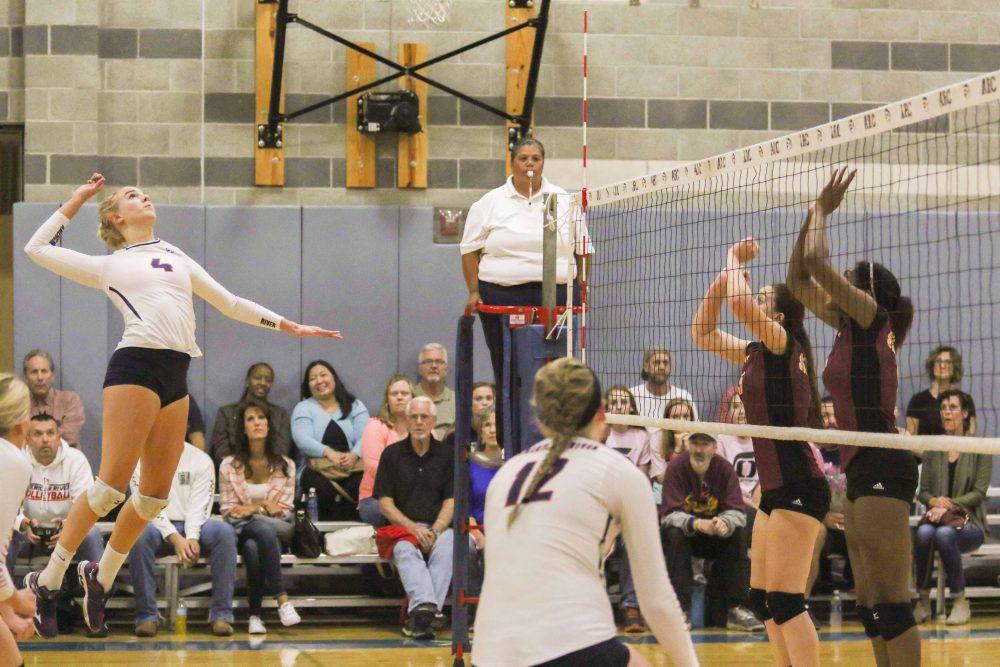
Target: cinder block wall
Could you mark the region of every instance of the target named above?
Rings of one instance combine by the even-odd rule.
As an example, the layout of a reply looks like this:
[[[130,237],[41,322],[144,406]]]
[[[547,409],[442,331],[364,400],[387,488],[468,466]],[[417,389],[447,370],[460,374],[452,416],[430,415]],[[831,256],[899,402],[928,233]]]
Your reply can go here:
[[[387,136],[379,141],[378,189],[345,190],[343,104],[319,111],[286,126],[287,186],[282,189],[252,187],[254,0],[0,0],[0,119],[26,123],[26,199],[55,202],[93,169],[102,169],[115,184],[138,183],[164,202],[237,204],[256,203],[466,205],[502,179],[502,127],[498,121],[451,97],[433,95],[430,104],[430,190],[407,192],[394,188],[395,139]],[[589,149],[598,181],[644,173],[649,162],[699,159],[1000,67],[1000,2],[994,0],[710,0],[690,9],[688,0],[644,0],[635,8],[626,0],[596,0],[586,3],[554,0],[536,105],[536,133],[549,147],[550,173],[571,188],[580,151],[580,73],[582,10],[590,9],[591,46]],[[432,56],[504,27],[504,0],[456,0],[450,23],[429,30],[408,23],[409,0],[292,0],[293,12],[349,38],[376,41],[380,52],[393,57],[399,41],[427,41]],[[344,49],[295,25],[289,31],[287,71],[288,108],[294,109],[344,90]],[[502,40],[432,69],[432,75],[451,85],[503,105],[504,52]]]

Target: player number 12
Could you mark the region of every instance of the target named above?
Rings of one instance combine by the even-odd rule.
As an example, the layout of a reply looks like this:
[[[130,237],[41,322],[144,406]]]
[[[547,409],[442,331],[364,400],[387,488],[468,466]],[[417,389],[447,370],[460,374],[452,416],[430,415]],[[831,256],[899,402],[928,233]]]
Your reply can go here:
[[[523,503],[539,501],[547,501],[551,499],[554,491],[542,491],[543,487],[555,476],[563,470],[568,461],[561,458],[554,463],[552,468],[544,477],[531,498],[524,499]],[[513,506],[517,503],[524,485],[531,473],[535,468],[538,462],[531,462],[524,465],[518,472],[508,494],[506,506]]]

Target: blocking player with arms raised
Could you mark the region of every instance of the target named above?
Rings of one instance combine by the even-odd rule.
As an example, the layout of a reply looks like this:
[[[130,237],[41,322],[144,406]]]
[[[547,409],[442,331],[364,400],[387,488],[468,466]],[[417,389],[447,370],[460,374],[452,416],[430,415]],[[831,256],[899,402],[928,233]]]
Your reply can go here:
[[[544,665],[549,667],[591,664],[623,667],[649,665],[645,658],[616,639],[616,629],[602,574],[602,563],[619,531],[623,534],[641,607],[657,640],[676,666],[698,665],[681,607],[667,577],[653,497],[643,473],[620,454],[598,441],[604,426],[600,382],[584,363],[564,357],[541,368],[535,379],[534,402],[543,433],[549,437],[506,463],[498,472],[487,491],[485,516],[486,572],[476,622],[473,662],[478,667]]]

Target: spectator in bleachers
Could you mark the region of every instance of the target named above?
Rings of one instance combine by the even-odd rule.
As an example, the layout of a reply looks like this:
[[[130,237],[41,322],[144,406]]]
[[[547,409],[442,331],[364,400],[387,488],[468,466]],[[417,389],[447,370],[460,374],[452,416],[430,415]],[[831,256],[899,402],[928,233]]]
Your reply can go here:
[[[185,441],[191,444],[202,451],[206,450],[205,424],[203,415],[199,406],[192,395],[189,395],[189,406]]]
[[[61,436],[71,447],[79,448],[80,433],[85,423],[84,407],[78,394],[72,391],[55,389],[53,385],[55,380],[55,366],[51,355],[44,350],[36,349],[29,352],[23,359],[23,375],[31,393],[31,406],[30,410],[32,415],[43,413],[50,415],[60,423]]]
[[[311,488],[317,491],[320,520],[358,520],[359,490],[363,475],[361,440],[370,418],[367,407],[349,391],[332,366],[324,360],[316,360],[307,365],[301,387],[301,399],[292,412],[292,435],[297,448],[297,458],[300,492],[305,496]]]
[[[406,414],[406,406],[413,397],[413,385],[409,377],[403,374],[392,375],[387,383],[378,415],[370,419],[361,437],[361,448],[364,471],[359,490],[359,502],[358,509],[361,520],[377,528],[386,525],[387,521],[380,512],[378,499],[372,496],[379,462],[386,447],[407,437],[408,429]]]
[[[381,512],[392,525],[378,530],[379,554],[393,559],[408,597],[407,617],[401,630],[405,637],[433,638],[436,629],[444,628],[443,604],[451,584],[453,537],[450,527],[454,508],[453,491],[453,474],[454,456],[447,446],[433,437],[436,407],[428,397],[413,397],[406,410],[410,433],[406,439],[386,448],[379,465],[373,494],[379,499]]]
[[[469,458],[470,470],[470,514],[476,524],[480,525],[484,524],[485,495],[490,482],[503,462],[503,451],[499,444],[497,436],[496,411],[494,406],[489,405],[481,413],[474,454]],[[477,540],[482,537],[482,533],[477,533]]]
[[[496,401],[496,387],[492,382],[473,382],[472,397],[472,425],[471,442],[477,442],[478,435],[481,422],[483,415],[487,409],[494,408]]]
[[[691,395],[687,390],[670,384],[673,365],[671,352],[663,347],[657,346],[645,349],[641,377],[644,382],[630,389],[636,401],[640,415],[653,418],[664,416],[667,403],[672,399],[684,399],[691,405],[693,413],[692,418],[698,420],[698,413]]]
[[[939,408],[939,400],[942,392],[952,389],[957,389],[956,385],[961,382],[964,375],[963,357],[956,348],[950,345],[939,345],[932,350],[925,360],[925,372],[931,383],[930,387],[913,395],[908,404],[906,412],[906,428],[909,433],[919,435],[940,435],[945,433]],[[965,394],[964,401],[968,407],[969,415],[969,423],[965,433],[973,436],[976,432],[976,413],[975,404],[971,396]]]
[[[239,401],[220,407],[216,416],[210,443],[211,455],[217,467],[222,460],[233,452],[237,438],[243,426],[238,422],[241,403],[248,398],[267,403],[270,409],[270,425],[275,434],[277,451],[283,455],[290,455],[292,444],[290,415],[286,408],[268,402],[268,396],[274,383],[275,375],[273,369],[268,363],[261,361],[250,366],[246,374],[244,390]]]
[[[626,456],[650,478],[660,478],[665,471],[666,465],[659,447],[659,438],[643,427],[610,424],[606,444]],[[629,389],[623,385],[612,385],[605,394],[605,407],[608,413],[623,415],[639,415],[638,408],[634,397]]]
[[[832,397],[829,394],[822,396],[820,406],[822,424],[824,429],[838,429]],[[840,458],[839,453],[839,446],[834,445],[818,444],[824,462],[835,465],[839,467]]]
[[[216,478],[214,464],[209,456],[189,443],[185,443],[172,483],[168,498],[169,504],[143,531],[129,555],[128,560],[136,607],[135,634],[140,637],[154,637],[158,629],[158,615],[155,596],[156,583],[154,568],[156,557],[175,555],[184,567],[195,566],[203,554],[208,558],[212,582],[212,599],[209,617],[212,633],[217,636],[230,636],[233,632],[233,614],[232,607],[237,562],[236,537],[232,526],[223,521],[211,518]],[[136,492],[141,472],[141,464],[133,476],[132,491]]]
[[[91,486],[93,479],[92,469],[86,456],[61,438],[59,425],[55,418],[46,413],[38,413],[31,417],[25,445],[20,451],[32,466],[31,478],[7,553],[6,566],[13,577],[16,559],[27,549],[29,558],[51,553],[58,539],[62,524],[76,499]],[[82,560],[99,560],[104,544],[100,530],[95,526],[88,531],[74,557],[74,562]],[[64,602],[73,596],[75,580],[66,579],[60,594]],[[40,604],[58,605],[59,600],[39,600]]]
[[[652,444],[656,438],[646,429],[641,427],[610,424],[606,444],[630,459],[649,478],[660,476],[665,472],[666,465],[659,453],[659,447]],[[621,595],[619,605],[624,621],[624,631],[628,634],[646,632],[646,626],[640,611],[627,553],[622,538],[617,538],[616,549],[618,556],[619,586]],[[604,399],[606,411],[610,414],[627,415],[639,415],[635,399],[630,390],[625,385],[613,385],[606,391]]]
[[[755,497],[759,495],[759,482],[752,438],[720,434],[717,438],[718,453],[733,466],[739,479],[744,502],[747,506],[747,535],[752,534],[752,527],[758,501]],[[736,387],[730,387],[723,395],[723,401],[726,407],[724,418],[716,420],[724,423],[743,425],[747,423],[745,408]]]
[[[660,432],[660,453],[663,460],[668,463],[685,451],[688,433],[665,429]],[[690,421],[694,419],[694,407],[688,399],[680,398],[674,398],[666,403],[662,416],[667,418]]]
[[[961,555],[978,549],[983,543],[987,527],[984,505],[992,474],[992,459],[990,455],[959,452],[925,451],[918,497],[928,508],[917,530],[914,553],[919,599],[913,614],[917,621],[922,622],[930,617],[930,593],[933,552],[938,553],[946,575],[946,582],[953,598],[952,609],[945,623],[952,625],[969,623],[971,611],[965,596],[965,581]],[[946,435],[965,436],[971,419],[971,407],[967,394],[953,388],[939,394],[940,418]]]
[[[261,618],[263,597],[268,594],[277,600],[280,621],[285,627],[297,624],[302,620],[289,600],[282,581],[281,556],[283,545],[290,542],[293,531],[292,516],[295,488],[295,462],[278,453],[269,426],[267,404],[249,399],[241,410],[240,419],[244,426],[233,454],[225,458],[220,467],[220,508],[223,516],[235,529],[239,548],[246,569],[249,597],[249,634],[267,633]]]
[[[434,402],[437,412],[436,426],[434,430],[434,437],[441,441],[454,427],[456,410],[455,393],[444,384],[449,370],[447,351],[440,343],[428,343],[421,350],[418,356],[417,376],[418,382],[414,389],[414,396],[426,396]]]
[[[707,580],[705,595],[705,624],[723,627],[732,630],[758,632],[764,630],[764,624],[745,606],[748,587],[748,567],[747,544],[744,534],[746,518],[739,480],[731,464],[716,453],[716,442],[709,434],[695,433],[687,437],[688,450],[680,454],[668,465],[663,486],[663,498],[660,510],[665,554],[669,576],[684,611],[690,615],[694,581],[693,558],[702,558],[713,562],[705,564]]]

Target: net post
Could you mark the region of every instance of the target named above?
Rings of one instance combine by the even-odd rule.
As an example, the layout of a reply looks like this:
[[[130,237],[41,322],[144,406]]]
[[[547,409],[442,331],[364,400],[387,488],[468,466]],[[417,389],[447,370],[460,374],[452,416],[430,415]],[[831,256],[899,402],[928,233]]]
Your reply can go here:
[[[553,323],[557,299],[558,230],[557,225],[557,196],[553,194],[548,194],[542,209],[543,241],[542,301],[543,312],[546,313],[543,323],[547,332]]]
[[[468,575],[469,551],[468,544],[469,490],[469,465],[470,433],[472,422],[473,347],[473,315],[464,315],[458,321],[456,347],[456,416],[454,436],[454,474],[453,481],[454,511],[452,521],[453,538],[452,609],[452,655],[457,663],[469,649],[468,634]]]

